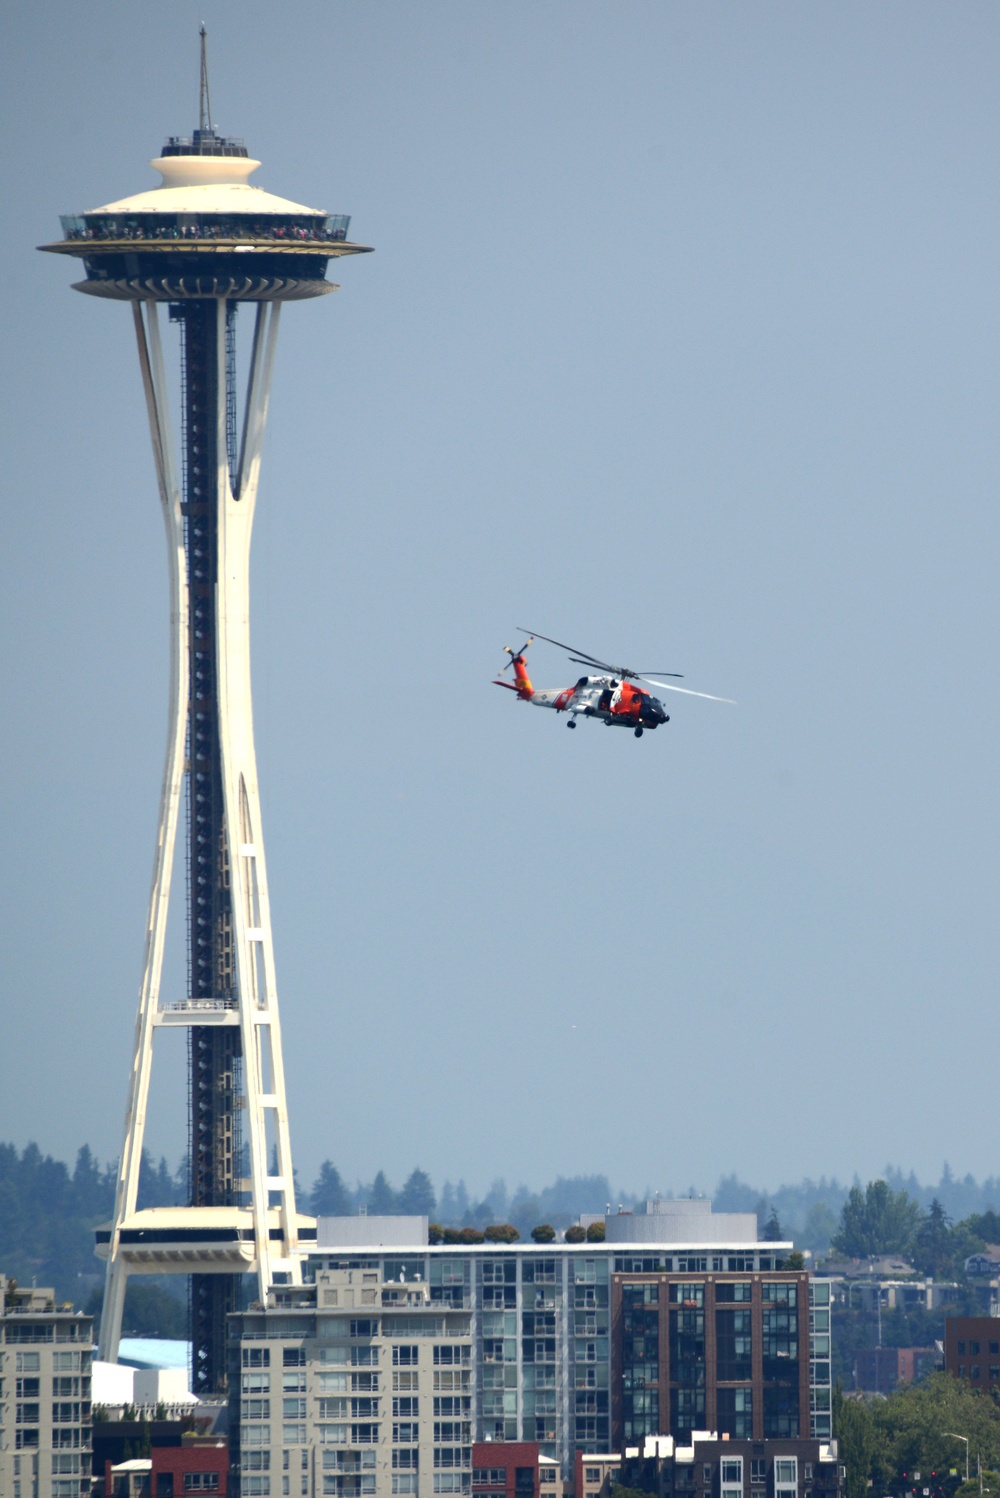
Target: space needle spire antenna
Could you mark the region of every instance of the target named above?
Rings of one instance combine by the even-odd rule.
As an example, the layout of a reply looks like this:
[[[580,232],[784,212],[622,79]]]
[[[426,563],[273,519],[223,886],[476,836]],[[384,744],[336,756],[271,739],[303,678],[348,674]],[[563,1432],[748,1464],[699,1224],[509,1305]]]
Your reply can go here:
[[[203,21],[200,27],[200,70],[199,127],[202,134],[206,132],[214,133],[212,124],[207,61],[207,29]]]
[[[192,1390],[198,1395],[220,1394],[227,1382],[226,1316],[237,1307],[241,1276],[252,1275],[262,1302],[271,1284],[299,1282],[302,1243],[315,1238],[315,1223],[296,1212],[251,699],[249,607],[250,544],[281,304],[312,299],[336,289],[325,277],[330,260],[366,249],[347,240],[348,219],[280,198],[247,181],[258,166],[241,139],[215,133],[211,118],[203,25],[198,129],[190,136],[170,136],[152,166],[161,174],[161,185],[62,220],[64,239],[40,248],[80,260],[85,274],[75,289],[131,308],[167,545],[171,630],[170,691],[166,756],[114,1218],[98,1231],[98,1252],[107,1262],[99,1356],[116,1361],[127,1279],[133,1273],[190,1275]],[[189,1201],[184,1207],[139,1209],[138,1190],[155,1036],[166,1028],[187,1034]],[[177,840],[186,847],[187,976],[182,992],[163,992],[163,959]],[[180,335],[179,439],[170,417],[161,307]],[[237,316],[241,309],[254,316],[245,392],[237,387]]]

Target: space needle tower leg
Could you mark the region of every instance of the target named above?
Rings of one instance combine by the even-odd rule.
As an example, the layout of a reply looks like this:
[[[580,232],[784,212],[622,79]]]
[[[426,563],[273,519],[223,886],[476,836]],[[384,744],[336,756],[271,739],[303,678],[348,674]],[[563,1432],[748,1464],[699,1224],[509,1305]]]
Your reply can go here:
[[[132,306],[162,514],[166,532],[170,598],[170,690],[167,743],[132,1066],[100,1330],[100,1357],[116,1361],[127,1277],[127,1266],[120,1253],[121,1224],[136,1208],[152,1058],[152,1043],[159,1003],[171,881],[184,776],[188,686],[188,595],[181,500],[175,465],[157,303],[133,301]]]

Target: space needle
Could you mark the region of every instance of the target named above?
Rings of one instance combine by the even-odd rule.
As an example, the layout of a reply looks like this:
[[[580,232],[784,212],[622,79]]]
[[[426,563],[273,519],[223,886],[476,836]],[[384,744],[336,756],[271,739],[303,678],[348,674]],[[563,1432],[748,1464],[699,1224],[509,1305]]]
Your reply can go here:
[[[191,1275],[192,1388],[196,1394],[220,1392],[226,1385],[226,1314],[237,1308],[241,1275],[253,1274],[262,1301],[270,1284],[300,1281],[299,1244],[315,1237],[315,1222],[296,1212],[252,718],[249,631],[249,552],[281,305],[330,293],[328,262],[367,249],[346,239],[350,220],[277,197],[248,182],[259,165],[239,139],[219,133],[212,124],[203,27],[199,127],[190,137],[170,137],[153,166],[163,177],[160,186],[62,220],[64,239],[39,248],[81,260],[85,276],[74,289],[111,301],[131,303],[168,553],[171,626],[170,700],[166,759],[114,1220],[98,1232],[98,1251],[107,1261],[99,1356],[116,1361],[127,1277],[138,1272]],[[139,1175],[156,1032],[179,1027],[188,1033],[190,1202],[182,1208],[138,1209]],[[165,994],[161,987],[168,910],[180,822],[187,870],[187,991]],[[180,337],[180,441],[172,428],[161,320],[163,304]],[[255,308],[242,412],[237,384],[237,314],[243,303]]]

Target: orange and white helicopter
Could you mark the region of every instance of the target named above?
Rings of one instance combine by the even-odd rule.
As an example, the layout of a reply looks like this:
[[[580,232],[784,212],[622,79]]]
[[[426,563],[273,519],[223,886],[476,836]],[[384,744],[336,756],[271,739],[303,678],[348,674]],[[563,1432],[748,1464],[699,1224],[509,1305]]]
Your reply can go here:
[[[518,651],[504,647],[511,659],[502,669],[501,675],[513,664],[515,681],[496,679],[494,683],[515,692],[520,700],[568,714],[567,726],[575,730],[579,716],[599,719],[609,726],[630,727],[636,738],[670,720],[659,699],[633,683],[643,681],[660,688],[721,702],[733,700],[679,687],[627,668],[610,665],[542,634],[534,633]],[[583,676],[571,687],[560,689],[536,689],[528,676],[524,653],[536,637],[567,651],[573,661],[599,673]],[[679,673],[663,672],[657,674],[678,677]]]

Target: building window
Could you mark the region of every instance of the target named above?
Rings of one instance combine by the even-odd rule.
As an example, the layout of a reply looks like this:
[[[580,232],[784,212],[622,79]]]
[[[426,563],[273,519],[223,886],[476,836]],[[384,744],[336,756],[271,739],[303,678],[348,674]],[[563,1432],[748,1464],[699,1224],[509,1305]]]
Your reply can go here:
[[[439,1469],[471,1467],[471,1447],[449,1447],[434,1447],[434,1468]]]
[[[297,1347],[286,1347],[283,1349],[282,1362],[284,1368],[292,1368],[305,1367],[306,1361],[306,1356],[304,1347],[301,1346]]]
[[[243,1399],[242,1404],[242,1410],[241,1417],[243,1421],[259,1419],[268,1419],[270,1415],[270,1402],[268,1398],[262,1399]]]
[[[961,1339],[957,1343],[957,1350],[958,1356],[965,1356],[966,1352],[966,1341]]]
[[[433,1347],[433,1360],[434,1366],[451,1366],[471,1363],[471,1347],[463,1344],[438,1344]]]
[[[373,1337],[378,1335],[378,1321],[374,1319],[351,1319],[349,1335],[352,1339]]]
[[[347,1423],[337,1423],[327,1424],[323,1423],[316,1427],[319,1443],[324,1446],[347,1445]],[[303,1444],[305,1439],[303,1435]]]
[[[16,1370],[17,1374],[37,1372],[40,1370],[40,1354],[36,1352],[17,1352],[16,1357]]]
[[[974,1356],[978,1356],[980,1352],[980,1345],[978,1340],[974,1339],[969,1342],[969,1353]]]
[[[393,1367],[416,1366],[418,1362],[418,1345],[392,1345],[392,1363]]]
[[[270,1364],[270,1353],[268,1348],[243,1347],[242,1352],[242,1367],[247,1368],[268,1368]]]
[[[249,1450],[241,1452],[241,1465],[243,1471],[265,1471],[269,1470],[270,1451]]]
[[[219,1472],[189,1472],[184,1474],[184,1492],[197,1494],[206,1493],[218,1493],[220,1489]]]
[[[976,1380],[980,1379],[980,1365],[976,1363],[970,1365],[970,1378]]]

